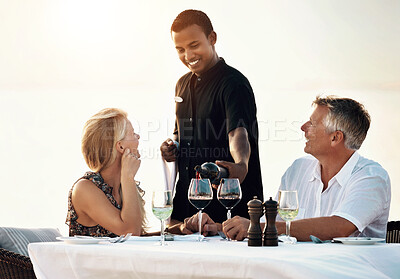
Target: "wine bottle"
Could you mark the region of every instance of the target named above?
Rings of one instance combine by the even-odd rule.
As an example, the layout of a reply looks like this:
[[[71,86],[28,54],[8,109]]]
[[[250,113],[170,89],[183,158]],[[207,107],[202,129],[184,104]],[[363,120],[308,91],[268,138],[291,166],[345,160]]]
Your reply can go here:
[[[214,163],[210,162],[205,162],[207,163],[203,163],[201,166],[197,165],[194,169],[199,174],[202,179],[210,179],[210,182],[214,185],[219,185],[222,178],[227,178],[229,177],[229,173],[227,169],[223,167],[219,166]]]

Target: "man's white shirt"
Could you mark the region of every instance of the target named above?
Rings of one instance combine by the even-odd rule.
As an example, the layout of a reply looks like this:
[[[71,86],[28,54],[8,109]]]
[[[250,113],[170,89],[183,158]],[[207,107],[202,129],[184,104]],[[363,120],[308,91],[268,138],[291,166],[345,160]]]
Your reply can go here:
[[[350,236],[364,236],[385,238],[390,206],[391,192],[390,180],[388,174],[378,163],[367,159],[355,152],[342,168],[328,183],[327,189],[323,192],[323,184],[321,178],[321,167],[317,159],[310,155],[297,159],[288,169],[283,176],[281,180],[280,190],[297,190],[299,201],[299,212],[296,219],[300,219],[327,216],[339,216],[349,221],[355,225],[358,229]]]

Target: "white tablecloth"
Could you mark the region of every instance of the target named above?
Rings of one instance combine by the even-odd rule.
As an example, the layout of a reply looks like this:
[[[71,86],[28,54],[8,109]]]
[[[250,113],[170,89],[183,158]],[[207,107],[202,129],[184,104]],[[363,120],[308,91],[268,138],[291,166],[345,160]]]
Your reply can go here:
[[[292,245],[279,243],[279,247],[248,247],[247,242],[223,241],[217,236],[205,242],[181,241],[170,241],[166,247],[156,246],[154,241],[142,241],[134,240],[119,244],[92,244],[82,245],[59,242],[47,243],[29,243],[29,253],[37,278],[44,278],[159,278],[308,278],[400,278],[400,244],[349,245],[326,243],[327,244],[299,243]]]

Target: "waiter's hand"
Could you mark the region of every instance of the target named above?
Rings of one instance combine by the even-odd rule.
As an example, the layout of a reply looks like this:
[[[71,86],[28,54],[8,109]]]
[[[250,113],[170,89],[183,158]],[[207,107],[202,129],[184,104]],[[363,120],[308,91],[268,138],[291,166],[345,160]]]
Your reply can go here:
[[[235,163],[224,161],[216,161],[215,163],[219,166],[226,168],[229,172],[229,178],[238,178],[240,183],[242,183],[244,180],[248,172],[248,168],[246,164],[244,163]]]
[[[239,216],[236,216],[222,223],[222,228],[225,235],[233,240],[238,240],[240,241],[247,237],[248,233],[248,229],[250,224],[250,220]]]
[[[221,229],[221,224],[217,223],[214,222],[206,213],[202,213],[202,235],[206,236],[209,235],[216,235],[219,228],[220,231]],[[181,233],[184,234],[191,234],[194,232],[198,232],[199,226],[198,214],[197,214],[185,219],[183,223],[180,228],[181,228]]]
[[[177,149],[177,147],[174,143],[172,139],[169,138],[161,144],[160,149],[162,157],[168,162],[171,162],[176,161]]]

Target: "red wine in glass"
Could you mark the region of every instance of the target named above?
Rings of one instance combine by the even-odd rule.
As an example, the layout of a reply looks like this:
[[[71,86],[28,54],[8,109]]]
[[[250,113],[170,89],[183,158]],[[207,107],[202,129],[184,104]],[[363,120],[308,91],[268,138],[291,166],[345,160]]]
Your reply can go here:
[[[238,179],[236,178],[223,178],[225,179],[221,179],[221,182],[218,188],[217,195],[217,197],[220,203],[228,210],[227,215],[227,219],[231,219],[231,209],[237,205],[240,202],[242,195],[240,184]]]
[[[204,197],[191,197],[193,198],[189,198],[190,203],[199,210],[203,210],[204,208],[208,206],[212,199],[211,199],[207,197],[203,198]]]
[[[218,199],[219,201],[225,208],[230,209],[231,209],[237,205],[240,201],[241,200],[239,195],[226,195],[228,196],[219,197]]]
[[[213,198],[213,192],[211,186],[210,179],[206,179],[192,178],[190,184],[188,191],[188,199],[191,204],[199,210],[199,240],[200,242],[202,238],[201,235],[201,228],[202,210],[210,203]]]

